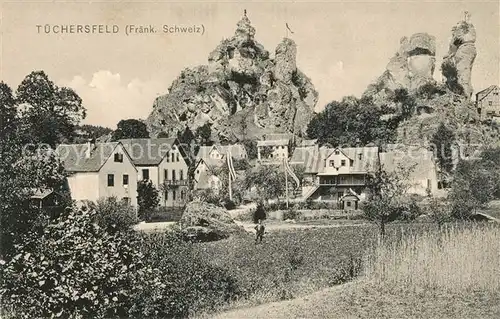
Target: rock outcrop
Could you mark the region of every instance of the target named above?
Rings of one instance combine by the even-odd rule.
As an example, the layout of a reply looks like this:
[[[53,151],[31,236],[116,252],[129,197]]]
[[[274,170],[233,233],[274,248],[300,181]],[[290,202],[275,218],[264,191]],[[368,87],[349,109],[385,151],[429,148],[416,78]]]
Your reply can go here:
[[[375,102],[385,100],[389,94],[393,93],[397,89],[405,89],[411,92],[415,92],[425,84],[434,82],[433,75],[435,67],[435,62],[436,44],[435,37],[426,33],[419,33],[412,35],[409,39],[406,37],[401,38],[399,50],[395,54],[390,60],[386,67],[386,71],[379,77],[375,83],[370,85],[364,94],[373,97]]]
[[[477,53],[475,45],[476,37],[476,32],[474,26],[470,23],[466,21],[460,21],[452,29],[452,37],[449,48],[448,54],[444,57],[442,65],[442,72],[446,79],[447,85],[454,91],[458,83],[459,87],[459,93],[461,93],[468,99],[470,99],[473,91],[471,80],[472,67]]]
[[[209,54],[208,65],[185,69],[169,88],[168,94],[158,97],[154,103],[152,112],[147,120],[148,127],[153,136],[163,132],[173,134],[187,126],[193,131],[207,122],[212,124],[215,139],[237,140],[250,137],[256,137],[269,132],[294,133],[300,136],[304,134],[318,99],[318,94],[309,78],[298,69],[296,63],[297,46],[293,40],[286,38],[276,47],[274,60],[264,47],[255,40],[255,29],[246,15],[238,22],[234,36],[224,40]]]
[[[220,207],[199,200],[195,200],[187,204],[184,212],[179,222],[183,233],[187,237],[196,237],[194,239],[206,241],[222,239],[234,236],[245,235],[246,233],[243,227],[237,225],[226,210]]]

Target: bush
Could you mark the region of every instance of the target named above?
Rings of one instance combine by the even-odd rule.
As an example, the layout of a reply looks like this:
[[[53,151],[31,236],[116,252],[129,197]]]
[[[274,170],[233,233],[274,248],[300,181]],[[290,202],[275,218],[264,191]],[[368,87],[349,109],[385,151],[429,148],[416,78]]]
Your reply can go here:
[[[111,197],[107,198],[102,198],[97,201],[93,208],[98,212],[95,216],[96,222],[107,231],[111,233],[118,231],[128,230],[129,229],[138,222],[137,214],[135,208],[122,201],[120,201],[115,197]]]
[[[293,208],[290,209],[285,211],[283,215],[283,220],[289,220],[287,219],[293,220],[301,219],[302,215],[300,212]]]
[[[253,218],[252,218],[254,223],[258,223],[259,220],[265,220],[267,216],[266,213],[266,211],[264,206],[260,201],[257,205],[256,209],[253,213]]]
[[[47,318],[51,317],[76,318],[170,318],[186,317],[194,311],[213,310],[239,294],[237,283],[223,269],[208,264],[175,234],[157,234],[151,235],[136,233],[132,231],[109,233],[95,223],[95,210],[81,211],[72,210],[47,227],[41,239],[34,239],[24,247],[19,247],[19,254],[7,262],[0,263],[0,297],[2,301],[2,310],[8,309],[15,318]]]
[[[179,221],[183,213],[184,209],[184,207],[170,207],[161,206],[154,208],[150,214],[149,212],[149,220],[146,221],[148,222],[164,222]]]

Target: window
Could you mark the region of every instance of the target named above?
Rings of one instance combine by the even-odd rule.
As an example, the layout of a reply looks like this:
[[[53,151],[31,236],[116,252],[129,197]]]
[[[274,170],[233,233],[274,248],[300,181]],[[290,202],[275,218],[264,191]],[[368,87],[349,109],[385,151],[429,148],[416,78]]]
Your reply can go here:
[[[339,150],[335,150],[334,154],[337,155],[341,154],[340,153],[340,151]]]
[[[362,155],[364,154],[360,153],[358,155],[358,159],[361,160],[362,159]]]
[[[125,185],[129,185],[129,176],[128,174],[124,174],[123,177],[123,183],[124,187]]]
[[[351,201],[347,201],[347,203],[346,201],[347,207],[351,207]]]
[[[200,172],[199,168],[196,172],[198,175]]]
[[[174,170],[172,170],[172,180],[175,181],[176,179],[176,171]]]
[[[491,106],[492,106],[492,101],[488,101],[488,105]]]
[[[346,160],[341,160],[341,166],[346,166]]]
[[[181,200],[184,200],[185,196],[185,192],[183,189],[181,192]]]
[[[179,153],[176,153],[176,161],[179,162]]]
[[[180,180],[183,180],[184,178],[183,170],[180,170],[179,174],[180,176]]]
[[[166,169],[164,169],[164,181],[168,180],[168,170]]]
[[[354,162],[351,158],[350,163],[351,168],[352,167]]]
[[[166,190],[165,193],[165,201],[169,200],[168,199],[168,190]]]
[[[166,162],[170,162],[170,153],[167,153],[166,156]]]
[[[149,180],[149,169],[142,169],[142,174],[143,180]]]
[[[330,160],[329,165],[330,167],[334,167],[334,160]]]
[[[114,174],[108,174],[107,177],[107,183],[108,187],[113,187],[114,185]]]
[[[176,199],[176,192],[174,189],[172,192],[172,200],[175,201]]]
[[[115,153],[114,156],[114,162],[118,162],[122,163],[123,161],[123,154],[117,153]]]

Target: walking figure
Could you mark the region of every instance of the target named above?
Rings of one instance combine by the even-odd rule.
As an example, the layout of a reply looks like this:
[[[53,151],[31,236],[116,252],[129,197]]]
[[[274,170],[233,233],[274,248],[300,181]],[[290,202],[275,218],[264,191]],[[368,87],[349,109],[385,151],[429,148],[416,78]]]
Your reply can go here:
[[[261,218],[260,220],[259,218],[258,223],[255,227],[256,232],[256,236],[255,243],[262,242],[262,241],[264,234],[265,230],[265,226],[262,223]]]

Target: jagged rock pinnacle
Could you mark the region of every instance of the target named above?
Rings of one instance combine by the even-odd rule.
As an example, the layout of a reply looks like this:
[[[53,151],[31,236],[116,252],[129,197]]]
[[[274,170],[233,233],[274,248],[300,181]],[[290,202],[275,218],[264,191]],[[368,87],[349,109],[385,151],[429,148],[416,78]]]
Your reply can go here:
[[[253,40],[253,39],[255,35],[255,29],[251,24],[251,22],[247,16],[246,9],[243,16],[239,22],[238,20],[237,27],[237,28],[235,32],[235,37],[243,41]]]

